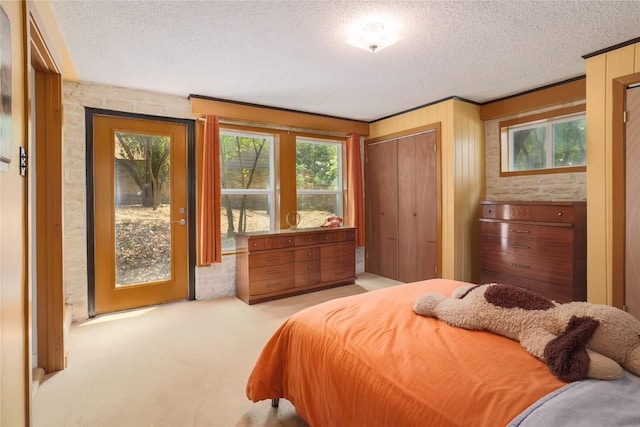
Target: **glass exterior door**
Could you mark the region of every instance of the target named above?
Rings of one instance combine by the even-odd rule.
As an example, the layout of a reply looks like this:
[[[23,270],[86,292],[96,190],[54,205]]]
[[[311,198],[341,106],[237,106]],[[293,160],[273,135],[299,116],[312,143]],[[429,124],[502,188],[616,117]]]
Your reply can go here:
[[[187,130],[185,124],[106,116],[94,116],[94,154],[95,288],[95,314],[128,309],[188,298],[188,255],[186,137]]]

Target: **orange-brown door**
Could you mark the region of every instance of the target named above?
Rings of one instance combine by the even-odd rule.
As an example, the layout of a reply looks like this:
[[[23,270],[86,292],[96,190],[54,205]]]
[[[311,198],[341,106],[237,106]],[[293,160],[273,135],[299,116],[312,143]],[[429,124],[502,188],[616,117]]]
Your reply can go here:
[[[627,89],[626,110],[627,114],[626,133],[626,213],[625,250],[626,257],[625,278],[625,299],[624,306],[629,313],[640,319],[640,264],[638,260],[640,253],[640,240],[638,236],[640,232],[640,193],[640,171],[638,167],[640,160],[640,87]]]
[[[94,276],[95,292],[95,314],[99,314],[185,299],[189,292],[188,195],[187,160],[187,125],[181,123],[101,115],[93,115]]]

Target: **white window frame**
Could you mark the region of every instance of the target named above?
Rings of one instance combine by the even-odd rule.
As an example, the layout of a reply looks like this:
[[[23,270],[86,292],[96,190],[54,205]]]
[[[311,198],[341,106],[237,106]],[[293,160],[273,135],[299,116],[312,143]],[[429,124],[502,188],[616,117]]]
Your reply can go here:
[[[269,203],[271,213],[269,218],[270,222],[270,231],[275,230],[276,222],[276,218],[278,215],[279,209],[276,202],[275,157],[276,146],[278,143],[277,135],[267,133],[243,131],[238,131],[231,129],[220,128],[220,139],[224,135],[254,138],[266,138],[270,139],[269,156],[269,188],[263,189],[221,189],[221,196],[229,195],[233,196],[252,195],[266,195]],[[231,253],[235,251],[235,248],[231,249],[227,249],[223,248],[224,253]],[[219,154],[222,162],[222,146]],[[216,214],[220,215],[220,211]]]
[[[345,188],[344,186],[346,181],[344,177],[345,173],[344,162],[344,151],[345,147],[343,143],[339,141],[318,139],[298,136],[296,139],[296,147],[299,142],[305,143],[331,145],[337,147],[338,159],[338,175],[337,190],[320,190],[298,189],[296,185],[296,206],[299,195],[336,195],[338,203],[338,212],[335,214],[340,217],[344,217],[344,202]]]
[[[582,112],[572,114],[531,121],[500,128],[501,142],[501,173],[521,173],[523,174],[541,172],[554,172],[557,170],[563,170],[575,168],[584,168],[586,163],[582,165],[562,166],[553,166],[554,162],[554,149],[553,126],[557,124],[584,119],[586,120],[586,112]],[[544,168],[530,169],[514,170],[514,163],[513,136],[514,132],[541,127],[545,127],[546,161],[546,165]]]

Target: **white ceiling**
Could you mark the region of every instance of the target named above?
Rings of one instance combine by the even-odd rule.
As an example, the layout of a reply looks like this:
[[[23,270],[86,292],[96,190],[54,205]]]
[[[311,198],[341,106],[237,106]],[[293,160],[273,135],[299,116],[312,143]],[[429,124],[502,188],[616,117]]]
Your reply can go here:
[[[366,121],[372,121],[445,98],[455,96],[481,103],[586,74],[582,56],[640,36],[640,1],[634,1],[319,1],[86,1],[49,0],[80,80],[185,96],[192,94]],[[349,27],[369,17],[388,18],[400,24],[401,41],[375,54],[346,44]]]

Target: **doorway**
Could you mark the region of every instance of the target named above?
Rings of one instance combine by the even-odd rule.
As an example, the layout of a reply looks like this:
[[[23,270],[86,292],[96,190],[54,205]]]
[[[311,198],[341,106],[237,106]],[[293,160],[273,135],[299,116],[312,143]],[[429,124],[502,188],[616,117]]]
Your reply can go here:
[[[89,316],[194,298],[194,224],[193,169],[194,121],[91,109],[87,109],[87,167],[89,310]]]
[[[626,114],[625,157],[626,164],[625,195],[625,273],[624,308],[630,313],[640,320],[640,264],[638,260],[640,253],[640,241],[637,237],[640,233],[640,199],[636,195],[640,193],[640,170],[637,166],[640,161],[640,86],[636,85],[626,89],[626,104],[625,108]]]

